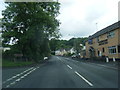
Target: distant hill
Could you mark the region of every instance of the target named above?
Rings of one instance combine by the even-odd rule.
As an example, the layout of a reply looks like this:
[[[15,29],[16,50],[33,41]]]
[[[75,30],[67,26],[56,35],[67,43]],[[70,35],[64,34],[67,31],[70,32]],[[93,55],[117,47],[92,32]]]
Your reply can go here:
[[[72,38],[69,40],[61,40],[55,39],[51,39],[49,43],[51,51],[54,51],[60,49],[69,49],[73,47],[77,46],[81,44],[84,46],[85,46],[85,40],[89,39],[86,37],[84,38]]]

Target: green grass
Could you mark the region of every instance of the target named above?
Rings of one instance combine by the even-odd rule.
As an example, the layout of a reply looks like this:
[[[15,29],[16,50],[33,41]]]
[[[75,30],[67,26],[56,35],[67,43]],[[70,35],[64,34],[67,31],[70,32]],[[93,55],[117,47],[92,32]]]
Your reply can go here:
[[[21,62],[23,61],[19,62],[14,62],[6,60],[2,60],[2,67],[10,67],[23,66],[34,64],[35,63],[31,61],[25,62]]]

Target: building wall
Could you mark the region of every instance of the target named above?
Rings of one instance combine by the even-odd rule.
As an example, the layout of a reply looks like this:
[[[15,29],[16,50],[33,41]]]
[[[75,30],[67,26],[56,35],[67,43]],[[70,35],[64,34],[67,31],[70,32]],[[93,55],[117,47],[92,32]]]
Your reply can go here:
[[[118,34],[118,45],[120,45],[120,29],[119,27]],[[119,59],[120,57],[120,52],[118,55]]]
[[[85,43],[86,49],[86,56],[84,57],[89,58],[90,57],[89,53],[89,49],[90,45],[89,46],[88,42]]]
[[[118,41],[120,46],[120,27],[118,30],[118,36],[119,40]]]
[[[108,33],[104,34],[100,36],[99,37],[99,41],[106,40],[107,39],[108,41],[108,43],[107,44],[99,45],[98,40],[97,42],[97,38],[94,38],[93,40],[93,44],[90,45],[90,43],[89,45],[87,41],[86,44],[86,58],[90,58],[89,51],[90,46],[92,46],[95,50],[95,56],[98,57],[99,57],[98,52],[99,50],[99,54],[101,51],[102,56],[108,56],[110,58],[114,58],[112,57],[119,58],[120,58],[120,52],[119,55],[117,51],[117,54],[109,54],[109,50],[108,47],[114,46],[118,46],[120,43],[120,29],[117,29],[112,31],[116,32],[115,33],[114,37],[110,38],[108,38],[107,37]],[[104,51],[103,53],[103,49],[104,47]]]

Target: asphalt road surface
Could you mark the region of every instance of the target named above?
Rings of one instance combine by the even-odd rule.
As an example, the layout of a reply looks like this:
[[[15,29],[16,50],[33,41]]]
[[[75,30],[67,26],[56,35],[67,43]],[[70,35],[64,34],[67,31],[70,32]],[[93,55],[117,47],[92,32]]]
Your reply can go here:
[[[118,69],[116,68],[111,68],[100,65],[84,62],[76,61],[68,58],[55,56],[52,56],[52,58],[46,62],[46,63],[31,67],[15,68],[7,69],[3,69],[3,71],[2,76],[3,74],[2,80],[3,78],[2,82],[3,88],[118,88]]]

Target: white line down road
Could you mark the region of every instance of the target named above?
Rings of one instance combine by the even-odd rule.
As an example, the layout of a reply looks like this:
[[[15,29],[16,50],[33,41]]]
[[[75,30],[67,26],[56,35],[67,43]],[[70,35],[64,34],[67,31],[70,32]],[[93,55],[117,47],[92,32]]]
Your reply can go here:
[[[7,85],[6,85],[6,88],[10,87],[12,85],[16,84],[18,82],[21,81],[21,79],[25,78],[27,76],[34,71],[40,67],[33,68],[33,67],[24,71],[22,73],[18,74],[15,76],[12,77],[12,78],[7,79],[6,82],[4,82],[4,85],[5,83],[12,80],[11,80],[16,78],[16,80],[14,80],[13,82]],[[20,78],[17,78],[19,76],[21,75],[21,77]],[[26,71],[27,73],[25,73]],[[28,71],[28,72],[27,71]],[[25,73],[25,74],[24,73]],[[23,74],[23,75],[22,75]],[[13,77],[14,77],[14,78]]]
[[[76,71],[75,70],[75,74],[82,78],[83,80],[91,86],[93,86],[93,84],[86,79]]]
[[[30,68],[14,76],[13,76],[2,83],[4,84],[9,81],[14,80],[12,79],[16,78],[21,75],[27,72],[27,71],[31,71],[29,70],[34,69],[32,68],[34,67]]]
[[[66,66],[71,69],[72,69],[72,67],[68,65]]]

